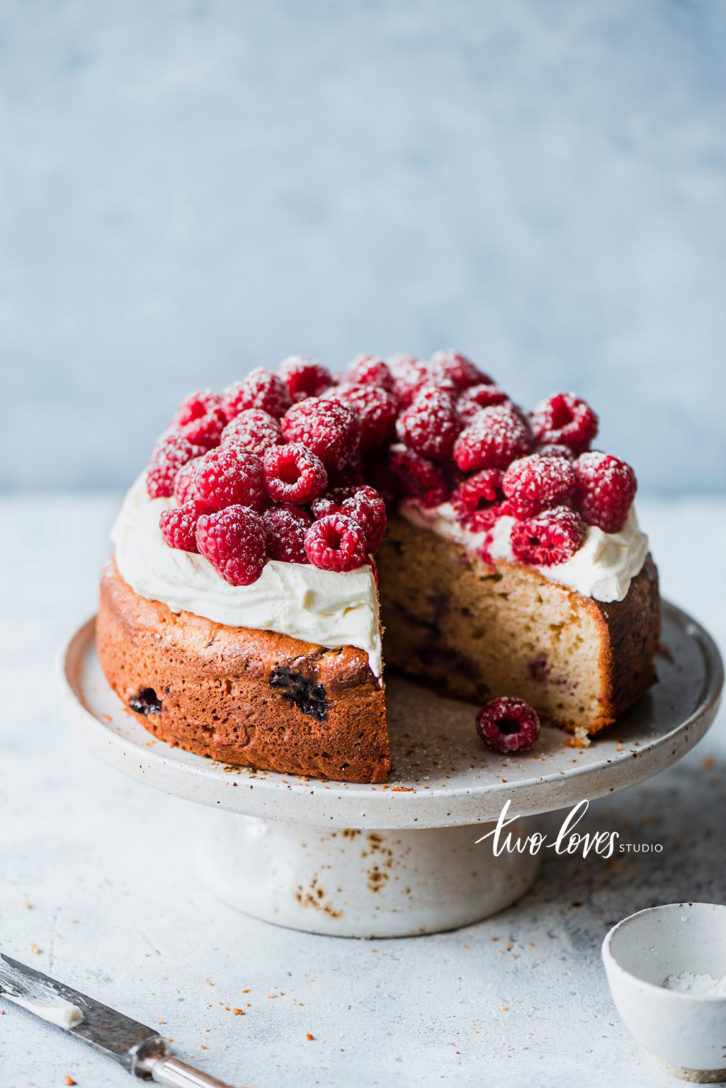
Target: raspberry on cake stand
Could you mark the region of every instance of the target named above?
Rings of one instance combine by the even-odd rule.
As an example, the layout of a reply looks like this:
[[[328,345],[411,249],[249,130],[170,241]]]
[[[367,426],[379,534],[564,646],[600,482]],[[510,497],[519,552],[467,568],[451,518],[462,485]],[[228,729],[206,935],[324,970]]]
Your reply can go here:
[[[703,736],[716,714],[723,681],[723,665],[711,637],[683,611],[664,603],[663,640],[668,652],[658,661],[659,683],[618,723],[588,747],[572,748],[561,731],[545,727],[535,749],[509,757],[484,749],[474,729],[475,707],[436,695],[395,675],[386,681],[393,770],[387,785],[343,783],[226,766],[154,740],[121,704],[105,680],[98,661],[92,619],[71,637],[60,666],[64,708],[83,743],[112,765],[156,788],[215,809],[200,825],[198,858],[201,875],[220,897],[243,912],[288,927],[340,936],[381,937],[430,933],[474,923],[514,903],[534,882],[542,854],[493,852],[491,838],[476,844],[493,826],[507,800],[511,815],[522,816],[511,830],[522,839],[541,825],[536,816],[618,791],[645,780],[680,759]]]

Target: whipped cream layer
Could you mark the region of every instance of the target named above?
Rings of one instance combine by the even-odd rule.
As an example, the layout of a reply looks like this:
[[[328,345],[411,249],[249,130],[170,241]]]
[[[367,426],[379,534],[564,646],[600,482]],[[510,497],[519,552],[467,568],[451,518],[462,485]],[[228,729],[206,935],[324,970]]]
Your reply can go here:
[[[161,512],[174,504],[171,499],[151,499],[146,492],[145,476],[143,472],[127,494],[111,534],[115,549],[116,564],[123,579],[138,595],[163,603],[174,612],[187,611],[225,625],[271,631],[330,648],[351,645],[366,652],[371,670],[378,679],[383,673],[378,599],[374,573],[369,564],[348,572],[325,571],[310,565],[268,560],[259,579],[249,586],[230,586],[204,557],[167,546],[158,525]]]
[[[594,526],[588,526],[583,544],[573,556],[562,564],[533,568],[549,580],[604,603],[624,600],[632,580],[641,571],[649,550],[648,538],[639,528],[635,508],[631,507],[625,526],[619,533],[606,533]],[[444,503],[432,509],[425,509],[412,499],[401,504],[400,513],[413,524],[430,529],[445,539],[455,542],[472,552],[479,552],[485,547],[492,558],[517,563],[512,553],[510,537],[514,519],[508,516],[499,517],[491,532],[472,532],[460,526],[452,503]]]

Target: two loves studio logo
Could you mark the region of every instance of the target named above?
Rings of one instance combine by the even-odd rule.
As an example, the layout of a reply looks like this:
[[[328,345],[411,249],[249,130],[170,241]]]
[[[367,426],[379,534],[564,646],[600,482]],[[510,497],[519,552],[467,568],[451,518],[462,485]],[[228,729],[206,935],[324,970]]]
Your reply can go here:
[[[510,800],[505,802],[494,827],[476,840],[477,845],[490,839],[494,856],[499,856],[504,853],[514,853],[535,855],[544,850],[553,850],[556,854],[572,856],[580,852],[584,858],[593,855],[606,859],[618,854],[639,853],[659,853],[663,851],[663,844],[659,842],[634,842],[622,840],[620,832],[611,830],[581,831],[575,830],[586,814],[590,803],[586,798],[573,806],[565,815],[556,834],[537,831],[519,835],[515,826],[520,817],[516,815],[510,815]]]

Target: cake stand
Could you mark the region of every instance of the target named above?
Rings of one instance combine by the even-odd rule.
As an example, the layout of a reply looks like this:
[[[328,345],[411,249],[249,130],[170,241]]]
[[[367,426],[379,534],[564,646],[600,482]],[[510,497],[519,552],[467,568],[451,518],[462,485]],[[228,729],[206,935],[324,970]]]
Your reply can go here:
[[[494,827],[505,802],[510,801],[508,816],[520,817],[510,829],[522,839],[542,825],[536,816],[620,790],[648,778],[677,761],[703,736],[716,714],[723,681],[723,664],[711,637],[683,611],[664,604],[663,653],[658,662],[659,683],[614,728],[585,748],[569,747],[564,733],[545,727],[535,750],[509,759],[484,749],[474,730],[474,708],[394,676],[386,681],[393,770],[387,785],[340,783],[219,764],[154,739],[127,711],[103,678],[95,647],[95,619],[89,620],[71,637],[62,654],[60,670],[64,709],[83,743],[116,768],[159,789],[215,809],[201,825],[197,853],[202,876],[220,897],[243,912],[289,927],[339,936],[380,937],[429,933],[473,923],[510,905],[530,887],[537,874],[541,853],[495,851],[492,837],[476,842]]]

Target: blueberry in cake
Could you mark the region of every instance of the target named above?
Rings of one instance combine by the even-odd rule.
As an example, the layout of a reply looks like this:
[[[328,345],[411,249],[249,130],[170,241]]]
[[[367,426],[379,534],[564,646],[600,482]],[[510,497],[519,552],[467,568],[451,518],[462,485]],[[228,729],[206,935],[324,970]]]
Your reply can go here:
[[[652,684],[660,614],[657,574],[633,508],[636,477],[624,460],[592,449],[599,422],[591,407],[570,393],[555,394],[527,414],[467,358],[451,350],[429,359],[360,357],[338,378],[310,359],[292,356],[274,372],[258,369],[220,394],[204,391],[188,396],[154,448],[148,466],[128,493],[113,530],[114,554],[102,574],[97,635],[103,673],[130,711],[161,740],[228,763],[351,781],[385,782],[390,766],[383,677],[383,648],[387,664],[477,704],[501,697],[528,702],[542,720],[572,733],[579,744],[620,717]]]

